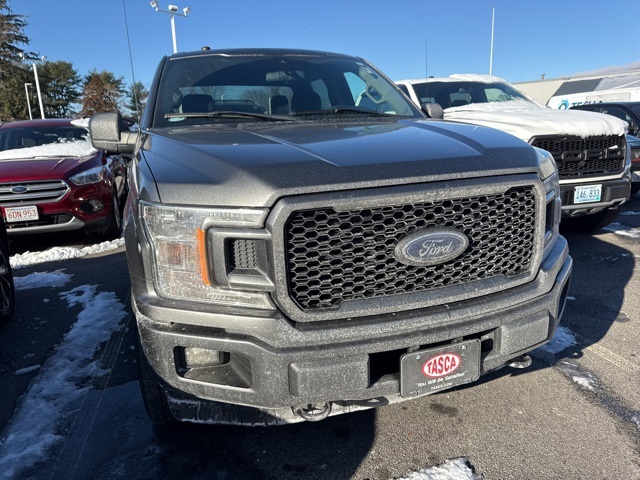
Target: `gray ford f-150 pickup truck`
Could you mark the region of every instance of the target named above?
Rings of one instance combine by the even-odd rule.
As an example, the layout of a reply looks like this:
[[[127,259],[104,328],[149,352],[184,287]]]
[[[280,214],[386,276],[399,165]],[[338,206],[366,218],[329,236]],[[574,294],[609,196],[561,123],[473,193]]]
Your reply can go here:
[[[177,420],[205,423],[259,425],[297,422],[389,404],[472,382],[487,372],[505,365],[526,366],[532,360],[525,354],[553,337],[564,307],[572,266],[566,241],[558,232],[560,202],[557,170],[552,156],[510,135],[489,128],[432,120],[404,97],[389,79],[362,58],[323,52],[273,49],[205,50],[164,57],[153,82],[138,133],[124,131],[118,114],[98,114],[89,123],[95,147],[110,151],[133,153],[124,231],[131,284],[131,303],[139,334],[140,381],[148,413],[157,424]]]

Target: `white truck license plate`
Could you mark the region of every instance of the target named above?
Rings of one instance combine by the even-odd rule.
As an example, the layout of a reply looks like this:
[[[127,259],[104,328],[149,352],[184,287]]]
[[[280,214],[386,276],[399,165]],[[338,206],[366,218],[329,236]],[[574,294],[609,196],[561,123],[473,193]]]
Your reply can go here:
[[[575,186],[574,199],[574,204],[586,203],[597,202],[601,201],[602,186],[599,184],[595,185],[581,186]]]
[[[39,218],[37,208],[36,206],[23,206],[21,207],[15,207],[5,208],[5,214],[7,222],[16,222],[32,220],[38,220]]]

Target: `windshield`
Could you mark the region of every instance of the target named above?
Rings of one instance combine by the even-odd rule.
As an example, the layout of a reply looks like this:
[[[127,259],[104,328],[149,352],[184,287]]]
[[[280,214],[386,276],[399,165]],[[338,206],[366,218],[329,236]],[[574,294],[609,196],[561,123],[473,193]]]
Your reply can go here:
[[[225,55],[215,54],[171,59],[167,61],[161,78],[152,126],[158,127],[227,122],[307,119],[320,115],[367,115],[422,118],[421,114],[399,93],[395,86],[372,66],[360,60],[328,55],[303,54],[291,55]]]
[[[80,157],[92,154],[95,150],[91,145],[88,131],[84,128],[68,125],[28,125],[17,127],[0,129],[0,159],[48,157],[57,157],[61,156],[72,157]]]
[[[421,104],[428,103],[437,103],[441,105],[443,109],[462,106],[474,103],[484,103],[514,101],[529,101],[525,96],[512,87],[504,83],[499,82],[489,83],[466,81],[442,82],[434,81],[436,82],[420,83],[413,85]]]

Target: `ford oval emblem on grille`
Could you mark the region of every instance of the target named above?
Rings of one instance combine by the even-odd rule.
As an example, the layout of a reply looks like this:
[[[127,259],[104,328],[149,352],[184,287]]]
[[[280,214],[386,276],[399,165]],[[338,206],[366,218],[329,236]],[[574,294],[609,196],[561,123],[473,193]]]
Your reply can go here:
[[[12,193],[19,194],[24,193],[28,191],[28,188],[25,186],[15,186],[10,189],[11,194]]]
[[[441,264],[456,258],[463,254],[467,248],[469,243],[467,236],[463,233],[451,228],[441,227],[435,227],[416,232],[402,239],[395,247],[395,256],[397,260],[404,264],[417,266],[429,266]]]

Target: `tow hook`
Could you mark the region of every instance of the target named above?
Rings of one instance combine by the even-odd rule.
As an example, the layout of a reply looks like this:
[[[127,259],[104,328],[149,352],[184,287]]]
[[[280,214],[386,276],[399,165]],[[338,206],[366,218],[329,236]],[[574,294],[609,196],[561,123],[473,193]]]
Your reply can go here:
[[[528,355],[523,355],[521,356],[516,358],[511,361],[508,365],[509,367],[519,369],[523,369],[528,367],[532,364],[532,360],[530,356]]]
[[[331,403],[327,402],[320,403],[308,404],[303,406],[295,407],[294,412],[302,418],[307,421],[319,421],[324,419],[328,417],[332,410]]]

